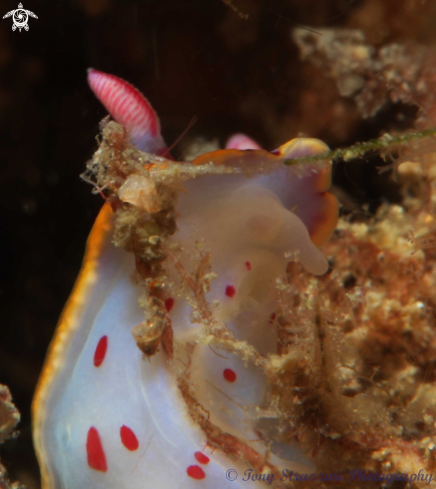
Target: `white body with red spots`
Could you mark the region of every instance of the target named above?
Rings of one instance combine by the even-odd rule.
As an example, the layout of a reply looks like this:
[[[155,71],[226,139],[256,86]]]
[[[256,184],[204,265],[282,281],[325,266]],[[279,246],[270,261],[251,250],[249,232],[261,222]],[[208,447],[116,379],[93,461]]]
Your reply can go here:
[[[44,436],[45,447],[48,452],[53,488],[113,488],[140,489],[147,487],[198,487],[198,481],[187,474],[189,466],[200,466],[207,477],[207,487],[226,487],[225,474],[222,470],[223,456],[218,453],[212,454],[205,437],[191,421],[177,387],[171,364],[162,351],[150,360],[144,360],[131,335],[131,329],[141,321],[142,312],[137,303],[138,293],[130,278],[134,271],[133,257],[108,245],[101,259],[112,264],[99,272],[99,285],[93,291],[94,302],[83,310],[83,320],[89,325],[75,338],[74,345],[70,345],[68,361],[75,364],[71,370],[64,371],[62,380],[55,389]],[[94,366],[94,358],[99,339],[104,336],[108,337],[107,351],[99,367]],[[138,448],[132,450],[132,442],[126,447],[121,436],[121,427],[128,427],[138,441]],[[198,462],[194,454],[200,450],[212,460],[207,464]],[[98,433],[101,449],[93,436],[89,439],[89,432]],[[198,470],[193,475],[202,475]]]
[[[242,361],[239,356],[197,341],[204,325],[190,321],[191,307],[182,296],[168,298],[166,305],[178,347],[172,361],[161,348],[153,357],[144,358],[131,335],[132,328],[143,320],[143,312],[137,303],[141,290],[131,280],[135,270],[134,257],[112,245],[111,210],[104,206],[91,236],[84,269],[59,326],[34,403],[34,439],[41,466],[44,489],[228,488],[246,488],[263,487],[263,482],[242,480],[249,464],[228,457],[222,450],[210,447],[205,432],[192,420],[176,380],[182,372],[189,375],[191,388],[197,400],[210,414],[210,421],[223,431],[238,438],[278,468],[300,471],[310,469],[311,463],[296,446],[279,444],[273,437],[266,442],[259,438],[259,432],[265,431],[258,410],[266,405],[269,389],[266,377],[259,367]],[[199,240],[203,249],[211,251],[212,271],[217,274],[207,295],[208,302],[219,301],[220,305],[214,309],[215,319],[224,323],[236,338],[254,346],[261,355],[276,353],[277,337],[274,325],[276,303],[275,280],[285,275],[288,251],[297,252],[304,267],[312,273],[321,274],[327,270],[327,261],[312,240],[320,244],[333,229],[337,212],[334,202],[325,198],[328,182],[320,190],[318,174],[310,173],[303,179],[293,178],[289,169],[282,165],[280,171],[263,176],[205,175],[185,183],[189,193],[179,195],[177,230],[172,239],[182,245],[181,261],[189,270]],[[149,104],[130,86],[116,78],[94,70],[90,72],[90,84],[117,121],[124,122],[133,141],[146,151],[165,152],[157,119]],[[315,140],[296,140],[278,149],[286,158],[325,150],[325,146]],[[317,228],[329,220],[333,223],[317,242]],[[196,345],[189,355],[191,361],[187,371],[182,361],[186,359],[187,345]],[[251,143],[240,136],[229,147]],[[178,277],[170,272],[169,280],[177,283]],[[225,473],[234,468],[240,476],[233,481],[235,472]],[[132,105],[133,114],[122,112]]]

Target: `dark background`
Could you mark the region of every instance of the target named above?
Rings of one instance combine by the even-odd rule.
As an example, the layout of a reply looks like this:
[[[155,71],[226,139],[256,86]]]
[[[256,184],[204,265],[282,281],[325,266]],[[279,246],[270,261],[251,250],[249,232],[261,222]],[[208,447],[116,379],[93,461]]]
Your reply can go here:
[[[296,26],[321,27],[350,27],[363,29],[372,44],[415,41],[430,45],[434,41],[435,9],[427,1],[375,0],[234,0],[234,6],[250,18],[244,19],[222,0],[68,0],[62,1],[24,0],[24,7],[40,17],[29,19],[30,31],[11,31],[12,19],[0,20],[0,383],[7,384],[22,415],[20,435],[0,448],[0,455],[12,475],[32,488],[39,488],[38,471],[31,442],[30,402],[54,328],[80,268],[86,237],[102,203],[100,197],[91,194],[91,187],[78,178],[97,146],[98,122],[107,114],[86,85],[86,68],[91,67],[118,75],[136,85],[149,98],[161,119],[164,137],[169,145],[181,134],[195,115],[199,119],[174,152],[179,158],[193,137],[218,138],[221,144],[235,131],[244,131],[270,150],[301,133],[322,139],[334,147],[368,139],[391,129],[412,127],[416,110],[410,106],[390,103],[374,118],[363,120],[353,101],[339,97],[335,81],[308,63],[301,63],[290,33]],[[348,167],[337,165],[334,179],[358,202],[373,211],[384,197],[392,195],[388,174],[380,178],[371,161]],[[17,8],[18,0],[0,0],[0,15]]]

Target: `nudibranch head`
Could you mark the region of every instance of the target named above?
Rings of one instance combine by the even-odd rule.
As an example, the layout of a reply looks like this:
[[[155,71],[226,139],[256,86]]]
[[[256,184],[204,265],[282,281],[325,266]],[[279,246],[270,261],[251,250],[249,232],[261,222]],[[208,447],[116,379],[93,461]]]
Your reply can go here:
[[[100,213],[89,238],[84,264],[72,295],[61,318],[33,404],[34,441],[41,467],[44,489],[172,487],[194,488],[261,487],[261,482],[226,479],[226,470],[234,469],[243,473],[249,465],[259,472],[312,467],[312,463],[295,440],[283,435],[285,417],[275,412],[271,393],[275,366],[280,358],[278,326],[283,308],[291,307],[280,299],[290,255],[310,273],[323,274],[329,265],[318,247],[331,235],[337,221],[337,202],[328,191],[330,183],[330,163],[298,169],[284,165],[285,160],[298,155],[325,151],[327,146],[316,140],[298,138],[272,153],[259,149],[255,143],[240,134],[226,149],[202,155],[191,164],[175,162],[155,155],[165,149],[156,117],[148,102],[132,87],[113,76],[91,70],[88,81],[116,121],[124,123],[128,138],[138,147],[117,143],[125,130],[112,121],[103,130],[103,141],[88,168],[100,188],[105,188],[110,197]]]

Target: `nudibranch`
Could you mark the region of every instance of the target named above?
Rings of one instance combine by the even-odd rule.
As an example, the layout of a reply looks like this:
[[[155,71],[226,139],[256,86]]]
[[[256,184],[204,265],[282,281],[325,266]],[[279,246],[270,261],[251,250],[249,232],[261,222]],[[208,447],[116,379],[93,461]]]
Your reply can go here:
[[[116,122],[105,122],[101,145],[88,167],[100,191],[108,196],[90,234],[82,270],[60,320],[39,383],[33,405],[33,433],[44,489],[123,488],[212,488],[263,487],[263,481],[242,481],[246,468],[265,475],[284,468],[298,471],[313,464],[296,440],[283,440],[271,397],[272,365],[280,359],[278,325],[282,304],[277,289],[283,285],[289,260],[299,261],[307,272],[318,275],[326,273],[329,264],[320,249],[336,227],[339,204],[329,190],[331,173],[330,162],[302,167],[287,166],[283,163],[294,157],[326,152],[327,146],[317,139],[297,138],[269,153],[241,133],[230,139],[225,149],[201,155],[191,163],[173,162],[160,133],[159,120],[147,100],[127,82],[95,70],[88,70],[88,84]]]

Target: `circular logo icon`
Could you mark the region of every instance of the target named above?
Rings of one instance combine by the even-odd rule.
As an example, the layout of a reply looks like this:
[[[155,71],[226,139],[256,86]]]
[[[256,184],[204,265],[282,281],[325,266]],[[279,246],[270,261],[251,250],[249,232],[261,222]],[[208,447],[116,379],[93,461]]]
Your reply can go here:
[[[10,17],[12,17],[13,22],[12,29],[14,32],[18,28],[20,32],[23,27],[26,31],[30,30],[28,24],[29,16],[38,19],[38,18],[32,11],[24,9],[22,4],[19,2],[18,8],[7,13],[3,17],[3,19]]]

